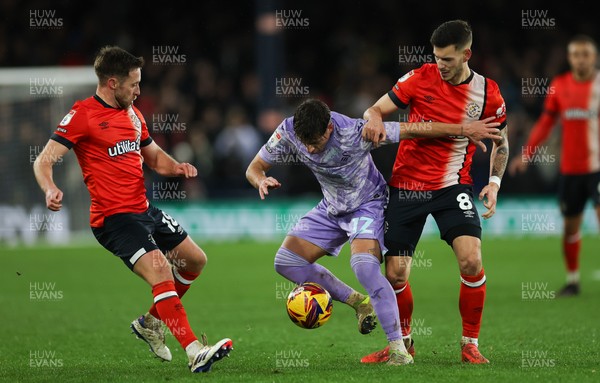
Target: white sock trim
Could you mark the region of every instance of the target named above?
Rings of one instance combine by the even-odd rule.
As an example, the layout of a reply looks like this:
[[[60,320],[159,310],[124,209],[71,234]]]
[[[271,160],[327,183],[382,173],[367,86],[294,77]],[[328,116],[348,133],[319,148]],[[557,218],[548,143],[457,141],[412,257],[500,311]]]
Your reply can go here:
[[[461,344],[466,344],[471,343],[476,345],[477,347],[478,345],[478,338],[474,338],[463,336],[462,335]]]
[[[169,297],[178,296],[177,292],[175,291],[169,291],[162,293],[155,296],[154,298],[154,302],[155,304],[162,300],[169,298]]]
[[[479,281],[473,282],[466,281],[461,275],[461,279],[460,277],[462,283],[469,287],[478,287],[482,285],[486,282],[486,277],[484,274],[483,276]]]
[[[398,289],[394,289],[395,294],[398,294],[405,290],[408,285],[408,283],[406,283],[402,288]]]
[[[193,282],[193,280],[188,280],[181,276],[175,267],[172,270],[174,278],[179,282],[182,284],[187,285],[191,285]]]
[[[575,271],[573,272],[568,272],[567,275],[566,279],[567,283],[571,284],[574,283],[579,283],[580,278],[580,274],[579,271]]]

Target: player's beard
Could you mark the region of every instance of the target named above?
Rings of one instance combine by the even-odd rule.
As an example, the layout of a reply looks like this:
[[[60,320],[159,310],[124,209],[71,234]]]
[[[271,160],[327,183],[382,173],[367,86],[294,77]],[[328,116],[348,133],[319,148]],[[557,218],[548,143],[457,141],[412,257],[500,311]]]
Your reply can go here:
[[[129,100],[125,97],[116,93],[115,94],[115,100],[117,104],[120,109],[128,109],[132,104],[133,100]]]

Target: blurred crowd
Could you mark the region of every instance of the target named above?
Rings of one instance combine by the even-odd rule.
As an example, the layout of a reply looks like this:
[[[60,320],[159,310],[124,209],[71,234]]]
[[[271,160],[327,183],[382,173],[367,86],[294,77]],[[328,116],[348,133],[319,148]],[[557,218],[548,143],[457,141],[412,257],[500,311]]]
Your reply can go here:
[[[152,136],[164,149],[179,160],[193,163],[199,170],[199,179],[180,181],[188,200],[256,196],[243,175],[248,163],[277,126],[306,97],[320,97],[336,111],[357,117],[391,87],[402,74],[432,58],[429,37],[433,29],[446,19],[463,18],[471,22],[474,32],[472,69],[497,81],[507,104],[511,156],[520,155],[520,148],[541,110],[543,97],[522,94],[523,78],[549,79],[566,69],[566,42],[574,33],[587,33],[598,39],[596,27],[582,16],[534,3],[510,7],[500,1],[422,8],[424,4],[414,1],[303,2],[268,0],[233,2],[208,0],[188,5],[172,2],[142,11],[149,3],[126,1],[117,3],[60,1],[52,5],[42,2],[19,2],[13,0],[0,3],[0,67],[91,65],[97,49],[106,44],[118,45],[147,60],[142,72],[141,97],[135,102],[144,115]],[[34,111],[18,111],[9,103],[0,103],[0,147],[4,150],[9,147],[43,145],[72,102],[65,101],[62,110],[52,112],[33,101],[26,106]],[[558,162],[530,167],[526,175],[517,177],[504,176],[503,193],[554,193]],[[273,171],[283,182],[282,196],[320,192],[313,178],[303,166],[291,166]],[[548,10],[544,17],[555,19],[554,27],[526,28],[522,27],[523,9]],[[478,151],[474,159],[473,173],[478,191],[486,181],[489,169],[488,155]],[[389,175],[395,152],[392,147],[375,150],[372,154],[384,175]],[[11,177],[12,172],[28,172],[29,160],[17,169],[11,169],[12,160],[3,154],[0,163],[1,178]],[[295,82],[299,89],[291,94],[281,94],[272,86],[282,80]],[[61,19],[60,27],[32,28],[31,19]],[[404,62],[399,55],[403,49],[424,49],[414,62]],[[556,134],[547,145],[558,155],[559,138]],[[160,178],[148,172],[148,190]],[[295,25],[281,23],[281,18],[295,19]],[[44,16],[31,10],[55,10]],[[34,114],[43,125],[27,118]],[[8,199],[23,197],[17,192]]]

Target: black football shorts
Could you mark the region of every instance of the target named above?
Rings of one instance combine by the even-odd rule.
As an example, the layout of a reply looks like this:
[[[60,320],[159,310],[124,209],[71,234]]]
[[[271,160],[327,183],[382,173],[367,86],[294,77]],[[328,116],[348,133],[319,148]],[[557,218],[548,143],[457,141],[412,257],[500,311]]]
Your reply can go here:
[[[160,209],[150,205],[145,213],[118,213],[104,218],[104,227],[92,228],[93,234],[101,245],[119,258],[132,270],[138,259],[148,252],[158,249],[165,253],[171,250],[181,243],[187,236],[186,232],[178,222]]]
[[[390,200],[386,210],[385,227],[385,246],[389,249],[385,256],[412,256],[422,233],[427,218],[430,213],[437,223],[441,238],[451,246],[454,239],[459,236],[466,235],[481,238],[481,225],[477,209],[474,203],[473,194],[471,185],[458,184],[437,190],[430,191],[416,190],[418,191],[399,189],[390,186]]]

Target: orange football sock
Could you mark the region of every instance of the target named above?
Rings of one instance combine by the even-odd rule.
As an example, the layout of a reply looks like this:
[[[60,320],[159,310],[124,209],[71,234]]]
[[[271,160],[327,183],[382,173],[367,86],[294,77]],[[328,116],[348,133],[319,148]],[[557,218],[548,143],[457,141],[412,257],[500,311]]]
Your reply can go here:
[[[173,269],[174,280],[176,291],[180,299],[182,298],[184,294],[188,291],[192,283],[199,275],[199,273],[191,273],[183,271],[179,271],[175,269]],[[149,310],[149,313],[158,319],[162,319],[156,309],[156,305],[154,303]]]
[[[578,271],[579,267],[579,256],[581,245],[581,237],[579,233],[572,235],[563,237],[563,250],[565,261],[567,271],[571,273]]]
[[[473,338],[478,338],[480,329],[482,315],[486,292],[486,279],[483,268],[478,275],[470,276],[461,274],[461,284],[459,296],[459,310],[462,318],[463,336]]]
[[[154,305],[158,313],[173,335],[184,349],[191,343],[197,339],[189,324],[185,310],[176,291],[174,281],[165,281],[157,284],[152,287],[152,291],[154,298]]]
[[[413,309],[413,298],[411,288],[409,282],[397,284],[393,286],[397,301],[400,317],[400,321],[402,336],[405,337],[411,334],[411,325]]]

